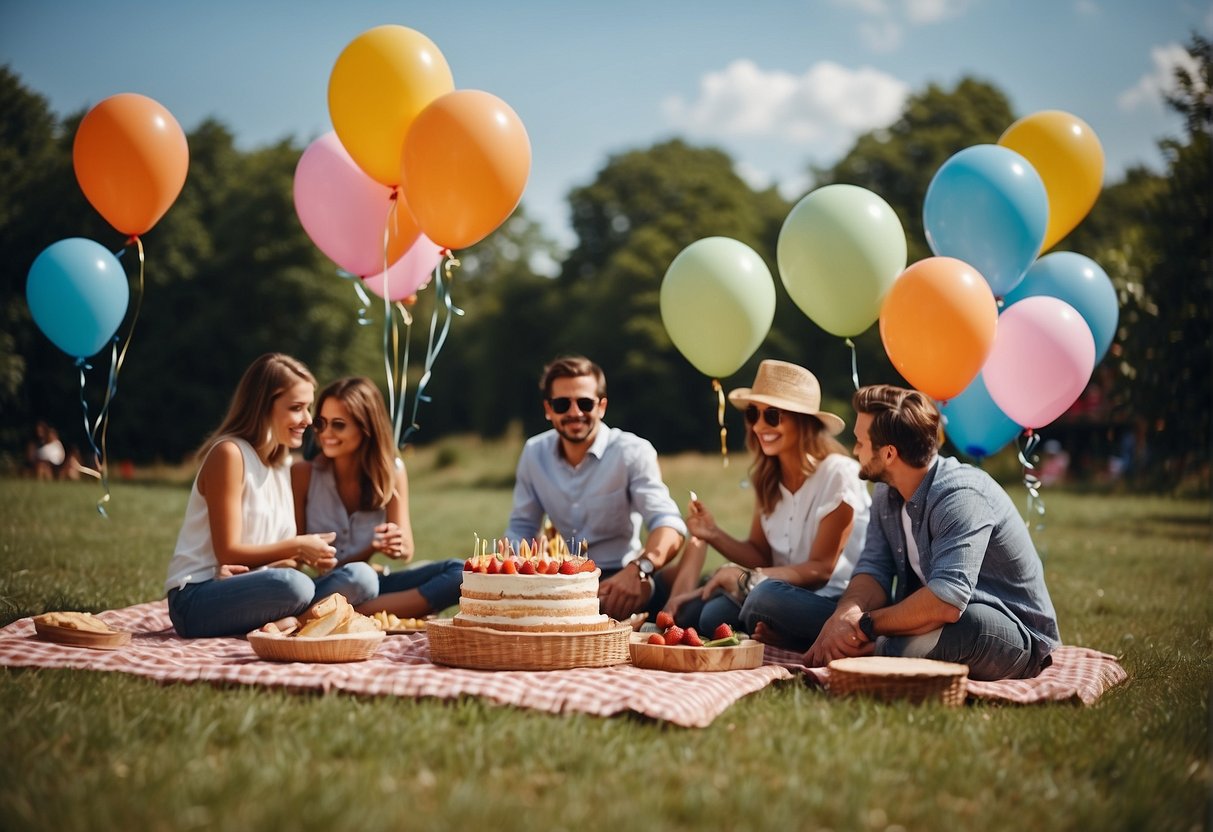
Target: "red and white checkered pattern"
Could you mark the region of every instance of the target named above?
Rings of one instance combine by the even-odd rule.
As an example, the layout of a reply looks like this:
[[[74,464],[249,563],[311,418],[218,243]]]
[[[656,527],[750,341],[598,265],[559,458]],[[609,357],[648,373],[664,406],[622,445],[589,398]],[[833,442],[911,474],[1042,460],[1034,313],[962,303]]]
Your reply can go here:
[[[36,636],[31,618],[22,619],[0,630],[0,665],[86,669],[125,672],[159,680],[262,685],[301,690],[339,690],[357,694],[451,698],[474,694],[495,702],[554,713],[577,712],[607,716],[628,710],[686,727],[705,727],[741,697],[793,674],[779,665],[727,672],[675,673],[635,668],[630,665],[542,672],[466,670],[435,665],[430,662],[425,634],[388,636],[370,661],[343,664],[277,663],[260,660],[244,638],[182,639],[173,631],[164,600],[98,614],[110,626],[133,633],[130,645],[109,652],[45,642]]]

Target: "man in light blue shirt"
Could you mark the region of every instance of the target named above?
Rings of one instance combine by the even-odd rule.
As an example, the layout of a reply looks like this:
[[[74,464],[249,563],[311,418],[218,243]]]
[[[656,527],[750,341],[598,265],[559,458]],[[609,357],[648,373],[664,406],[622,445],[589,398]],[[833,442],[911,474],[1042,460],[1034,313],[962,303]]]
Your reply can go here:
[[[848,588],[805,659],[812,666],[821,666],[838,657],[872,654],[925,658],[967,664],[970,678],[984,680],[1033,677],[1049,664],[1051,651],[1060,643],[1055,611],[1044,581],[1043,568],[1026,527],[1005,491],[985,471],[936,455],[940,416],[934,404],[920,392],[878,384],[856,391],[853,402],[857,412],[855,454],[861,464],[860,477],[876,482],[866,543]]]
[[[659,610],[669,591],[655,573],[676,556],[687,534],[685,523],[662,478],[655,448],[645,439],[602,423],[607,404],[605,377],[600,367],[582,356],[561,357],[544,368],[540,386],[544,393],[543,409],[553,429],[528,439],[518,462],[511,515],[505,537],[512,542],[539,537],[545,514],[563,539],[587,543],[587,554],[602,570],[599,592],[601,611],[619,621],[640,610]],[[642,523],[649,531],[642,547],[640,535]]]

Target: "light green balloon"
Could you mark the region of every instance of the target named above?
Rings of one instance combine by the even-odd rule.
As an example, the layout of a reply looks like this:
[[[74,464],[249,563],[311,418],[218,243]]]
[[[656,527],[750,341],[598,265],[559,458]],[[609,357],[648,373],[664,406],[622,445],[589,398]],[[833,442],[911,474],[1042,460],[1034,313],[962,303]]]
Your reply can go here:
[[[751,357],[768,333],[774,317],[776,296],[773,279],[767,265],[755,251],[741,242],[726,237],[708,237],[689,244],[671,263],[663,279],[660,294],[660,308],[663,322],[674,345],[699,371],[712,378],[721,378],[733,374]]]
[[[805,314],[824,330],[842,338],[859,335],[877,320],[884,297],[900,273],[905,270],[907,255],[906,236],[898,217],[886,201],[871,191],[850,184],[827,185],[808,194],[791,210],[781,229],[777,245],[778,270],[790,297]]]

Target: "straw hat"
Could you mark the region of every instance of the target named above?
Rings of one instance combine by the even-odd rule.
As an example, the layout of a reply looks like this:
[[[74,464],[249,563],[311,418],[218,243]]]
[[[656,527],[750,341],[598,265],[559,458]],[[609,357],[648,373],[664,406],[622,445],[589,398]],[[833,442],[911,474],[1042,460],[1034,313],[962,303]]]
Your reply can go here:
[[[751,403],[759,403],[789,411],[813,415],[821,421],[829,435],[838,435],[844,428],[844,422],[838,415],[819,410],[821,397],[819,382],[811,372],[795,364],[774,360],[765,360],[760,363],[752,388],[738,388],[728,394],[729,401],[736,407],[743,410]]]

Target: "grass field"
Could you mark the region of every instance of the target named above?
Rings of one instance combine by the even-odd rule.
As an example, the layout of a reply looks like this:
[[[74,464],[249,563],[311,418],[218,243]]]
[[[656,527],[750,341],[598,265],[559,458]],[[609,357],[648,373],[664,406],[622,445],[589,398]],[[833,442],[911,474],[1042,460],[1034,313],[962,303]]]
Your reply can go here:
[[[833,699],[798,682],[780,683],[741,700],[705,730],[680,729],[634,717],[555,716],[494,706],[475,699],[452,701],[374,699],[198,685],[168,685],[116,674],[0,668],[0,829],[503,830],[744,830],[773,829],[1194,830],[1210,824],[1209,694],[1213,662],[1213,556],[1209,501],[1068,494],[1046,491],[1046,528],[1038,534],[1065,642],[1119,654],[1131,678],[1094,707],[969,705],[961,710]],[[0,624],[50,609],[102,610],[157,599],[188,492],[180,483],[140,481],[115,485],[108,522],[94,513],[98,485],[0,481]],[[517,444],[452,440],[411,456],[412,514],[421,558],[470,552],[474,531],[491,536],[504,527]],[[747,528],[752,495],[738,487],[746,464],[740,455],[724,470],[718,457],[689,455],[663,459],[664,474],[681,505],[692,487],[735,533]]]

